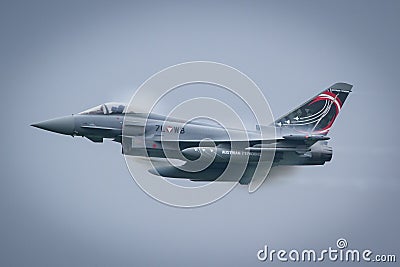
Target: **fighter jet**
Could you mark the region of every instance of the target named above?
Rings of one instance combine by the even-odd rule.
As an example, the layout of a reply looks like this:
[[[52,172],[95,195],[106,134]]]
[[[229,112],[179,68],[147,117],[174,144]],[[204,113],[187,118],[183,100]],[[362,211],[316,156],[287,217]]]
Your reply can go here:
[[[218,178],[226,167],[233,154],[238,158],[242,155],[247,161],[248,167],[242,177],[236,177],[243,184],[248,184],[254,171],[254,163],[260,162],[262,151],[273,151],[272,166],[285,165],[322,165],[331,160],[332,156],[332,149],[328,144],[329,137],[327,135],[344,104],[347,97],[351,91],[352,85],[345,83],[336,83],[278,119],[269,125],[257,125],[255,130],[247,131],[248,140],[229,140],[224,128],[218,125],[205,122],[190,121],[186,122],[178,118],[173,118],[151,113],[127,112],[127,105],[122,103],[105,103],[74,115],[49,120],[33,124],[30,126],[65,135],[85,137],[94,142],[101,143],[106,138],[122,144],[122,153],[127,155],[138,156],[146,155],[151,158],[179,158],[183,155],[188,162],[205,156],[213,161],[207,168],[197,172],[187,171],[171,166],[166,166],[150,169],[149,173],[164,177],[189,179],[193,181],[212,181]],[[275,130],[275,135],[273,139],[263,140],[260,132],[264,127]],[[178,145],[172,145],[168,140],[167,136],[175,136]],[[213,141],[214,146],[200,141],[207,138]],[[143,141],[140,146],[136,143],[139,139]]]

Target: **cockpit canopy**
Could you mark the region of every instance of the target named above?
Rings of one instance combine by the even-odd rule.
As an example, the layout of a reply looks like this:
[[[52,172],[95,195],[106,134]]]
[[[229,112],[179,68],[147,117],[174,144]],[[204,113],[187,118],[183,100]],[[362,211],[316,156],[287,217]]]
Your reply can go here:
[[[125,104],[121,103],[111,102],[103,104],[100,105],[81,112],[77,114],[85,115],[89,115],[87,114],[94,115],[102,115],[117,114],[121,114],[125,113]]]

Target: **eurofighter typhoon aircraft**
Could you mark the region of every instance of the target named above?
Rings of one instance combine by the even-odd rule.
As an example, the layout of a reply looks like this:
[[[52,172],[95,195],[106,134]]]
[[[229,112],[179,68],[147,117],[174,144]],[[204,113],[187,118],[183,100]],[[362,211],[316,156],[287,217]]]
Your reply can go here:
[[[151,174],[169,178],[183,178],[195,181],[212,181],[217,179],[226,167],[231,155],[243,155],[247,157],[247,168],[242,177],[236,177],[241,184],[248,184],[252,177],[252,165],[260,160],[261,151],[274,150],[272,166],[283,165],[322,165],[331,160],[332,156],[332,149],[328,144],[329,137],[327,135],[339,113],[347,97],[351,91],[352,85],[344,83],[336,83],[298,107],[266,126],[256,126],[256,130],[246,132],[250,139],[232,141],[223,134],[224,128],[218,125],[192,121],[184,122],[179,119],[150,113],[150,114],[126,112],[127,106],[122,103],[106,103],[76,114],[32,124],[31,126],[60,134],[85,137],[94,142],[101,143],[106,138],[122,144],[122,153],[128,155],[143,155],[144,150],[149,158],[180,158],[182,154],[188,161],[195,160],[205,154],[213,158],[212,163],[206,168],[197,172],[187,171],[171,166],[156,167],[148,170]],[[262,140],[260,133],[260,127],[268,127],[275,130],[275,138],[271,140]],[[164,142],[161,138],[173,134],[178,135],[178,146],[169,146],[168,142]],[[135,138],[144,140],[144,146],[139,147],[135,146]],[[207,138],[214,142],[212,147],[201,141]],[[123,138],[131,138],[131,141],[123,142]],[[235,141],[235,150],[231,150]],[[128,132],[123,134],[123,129]]]

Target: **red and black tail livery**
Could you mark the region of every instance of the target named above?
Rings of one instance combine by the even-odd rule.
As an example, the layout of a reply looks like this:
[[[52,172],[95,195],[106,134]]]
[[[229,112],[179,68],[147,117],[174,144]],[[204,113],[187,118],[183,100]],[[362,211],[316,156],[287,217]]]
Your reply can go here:
[[[292,111],[276,120],[274,124],[276,127],[280,127],[282,130],[296,133],[326,135],[332,126],[342,107],[348,95],[351,91],[352,85],[345,83],[336,83],[330,87]]]

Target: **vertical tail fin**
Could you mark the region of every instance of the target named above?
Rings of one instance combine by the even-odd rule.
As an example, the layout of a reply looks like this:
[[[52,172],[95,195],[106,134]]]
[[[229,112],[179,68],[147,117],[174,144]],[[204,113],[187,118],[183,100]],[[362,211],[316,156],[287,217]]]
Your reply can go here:
[[[275,126],[293,132],[297,132],[309,134],[317,134],[326,135],[332,126],[342,107],[348,95],[351,91],[352,85],[345,83],[336,83],[330,87],[292,111],[276,120],[274,123]]]

